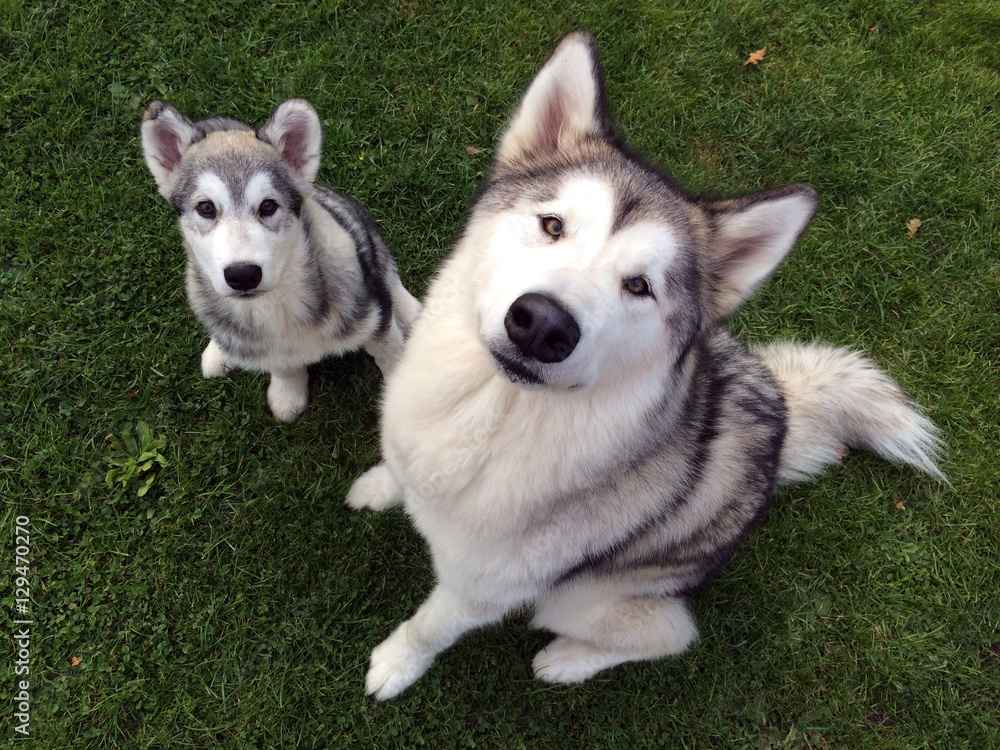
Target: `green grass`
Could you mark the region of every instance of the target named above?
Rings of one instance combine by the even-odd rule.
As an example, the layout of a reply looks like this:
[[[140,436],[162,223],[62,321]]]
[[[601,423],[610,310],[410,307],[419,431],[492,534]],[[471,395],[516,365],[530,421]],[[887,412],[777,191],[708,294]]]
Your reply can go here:
[[[125,3],[4,0],[0,14],[0,491],[5,540],[19,514],[32,518],[32,747],[45,748],[455,747],[948,748],[1000,748],[1000,512],[996,447],[1000,440],[1000,259],[996,218],[1000,163],[1000,7],[990,0],[808,2],[804,0],[615,1],[466,3]],[[602,50],[613,112],[632,142],[696,190],[729,195],[792,181],[813,183],[824,195],[820,211],[791,260],[732,324],[744,339],[817,338],[865,348],[914,394],[944,431],[950,487],[861,455],[816,483],[783,491],[763,527],[694,603],[703,641],[680,658],[614,668],[581,687],[547,688],[530,677],[529,658],[545,641],[520,618],[466,637],[398,700],[382,706],[362,697],[368,652],[423,599],[433,583],[426,551],[401,514],[350,514],[341,504],[352,478],[376,460],[379,377],[371,360],[357,355],[313,368],[313,404],[297,425],[281,426],[268,415],[261,374],[203,382],[197,360],[207,339],[185,303],[180,236],[142,161],[137,135],[143,106],[164,97],[194,116],[226,112],[260,124],[279,101],[297,95],[313,101],[326,129],[321,181],[350,192],[368,206],[398,255],[406,282],[420,293],[461,226],[462,214],[488,165],[494,139],[528,80],[561,35],[579,25],[594,30]],[[165,442],[155,481],[141,498],[134,482],[105,486],[115,435],[142,420]],[[13,543],[0,554],[4,633],[14,631]],[[4,671],[2,737],[16,739],[10,714],[15,676]],[[742,66],[749,52],[768,45],[760,66]],[[924,224],[910,240],[905,223],[917,216]]]

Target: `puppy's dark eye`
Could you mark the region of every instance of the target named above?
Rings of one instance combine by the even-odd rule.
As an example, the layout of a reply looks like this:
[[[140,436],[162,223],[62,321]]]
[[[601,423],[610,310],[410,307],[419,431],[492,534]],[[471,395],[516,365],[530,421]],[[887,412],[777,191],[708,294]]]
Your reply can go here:
[[[277,202],[271,199],[266,199],[259,205],[259,214],[263,217],[268,217],[273,215],[279,207]]]
[[[634,295],[639,296],[646,296],[652,294],[648,282],[642,277],[633,277],[625,280],[624,285],[625,290]]]
[[[546,216],[541,218],[542,229],[550,236],[556,239],[561,236],[563,229],[562,221],[558,217],[552,216]]]
[[[215,218],[217,211],[213,201],[205,200],[196,204],[195,209],[198,214],[203,217],[209,219]]]

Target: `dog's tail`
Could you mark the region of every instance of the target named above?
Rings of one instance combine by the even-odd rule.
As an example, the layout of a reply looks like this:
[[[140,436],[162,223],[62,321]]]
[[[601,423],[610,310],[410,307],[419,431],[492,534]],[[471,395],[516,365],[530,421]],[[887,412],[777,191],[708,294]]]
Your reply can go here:
[[[391,300],[395,317],[404,335],[408,334],[412,325],[422,308],[421,304],[403,285],[397,276],[390,288]]]
[[[946,481],[936,462],[941,446],[936,427],[918,410],[910,396],[888,375],[859,353],[846,349],[815,343],[776,342],[756,349],[757,353],[780,382],[786,399],[788,429],[780,458],[779,480],[783,482],[800,481],[821,473],[826,466],[838,463],[850,447],[864,449],[894,463],[906,464]]]

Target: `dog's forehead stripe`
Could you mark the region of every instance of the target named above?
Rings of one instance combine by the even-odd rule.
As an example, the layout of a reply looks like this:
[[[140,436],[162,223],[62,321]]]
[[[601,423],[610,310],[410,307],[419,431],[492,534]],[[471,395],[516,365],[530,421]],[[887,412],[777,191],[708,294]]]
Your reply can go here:
[[[680,207],[684,196],[658,174],[642,165],[642,170],[630,170],[627,178],[621,176],[617,181],[617,188],[615,192],[616,204],[615,208],[616,214],[612,233],[618,232],[631,225],[647,221],[658,221],[674,227],[686,226],[687,216]]]
[[[673,224],[686,221],[686,215],[677,208],[684,195],[673,188],[658,174],[639,163],[638,171],[631,162],[627,166],[614,161],[604,163],[588,163],[565,169],[549,175],[545,182],[530,184],[530,192],[526,190],[529,185],[518,185],[517,181],[509,180],[506,188],[516,190],[522,188],[530,201],[538,203],[552,203],[568,198],[574,192],[581,196],[576,183],[585,182],[598,185],[607,192],[608,200],[602,204],[612,208],[612,218],[609,233],[614,234],[636,223],[666,218]]]
[[[265,153],[241,151],[226,151],[216,154],[205,155],[190,166],[188,173],[180,182],[170,201],[179,213],[190,207],[190,203],[196,192],[207,188],[206,178],[212,177],[225,187],[231,208],[246,210],[248,194],[251,185],[259,185],[261,180],[267,181],[274,192],[273,197],[298,216],[301,210],[302,196],[285,167],[276,156]]]

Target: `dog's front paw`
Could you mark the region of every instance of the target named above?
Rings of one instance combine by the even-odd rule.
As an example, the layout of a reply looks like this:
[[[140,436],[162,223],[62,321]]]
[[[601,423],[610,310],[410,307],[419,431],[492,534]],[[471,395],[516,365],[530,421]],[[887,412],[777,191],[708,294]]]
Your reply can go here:
[[[384,510],[401,505],[403,497],[402,488],[395,479],[385,464],[379,464],[366,472],[354,482],[347,495],[346,504],[353,509]]]
[[[280,421],[286,423],[294,422],[305,410],[308,404],[308,371],[304,369],[281,375],[272,373],[272,377],[267,393],[267,401],[275,418]]]
[[[532,666],[535,677],[545,682],[557,684],[572,684],[582,682],[592,677],[605,668],[621,662],[607,656],[595,646],[584,641],[563,636],[555,639],[542,650],[537,653],[532,662]]]
[[[366,676],[365,689],[367,694],[380,701],[388,700],[397,696],[422,676],[433,662],[434,654],[418,650],[411,646],[407,634],[408,622],[404,622],[395,632],[372,651],[369,668]]]
[[[211,340],[202,354],[201,360],[201,364],[203,376],[207,379],[212,379],[226,377],[232,368],[222,351],[214,341],[215,340]]]

